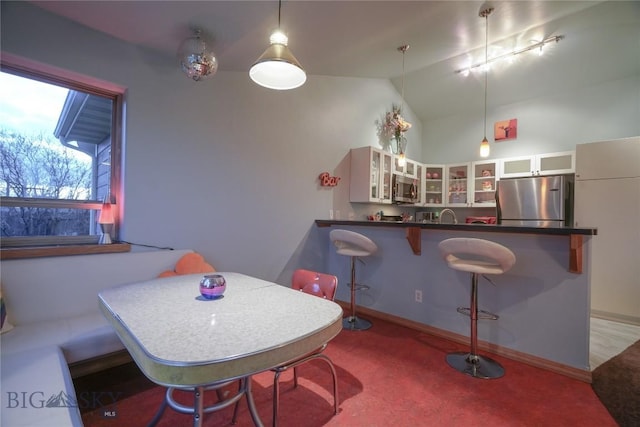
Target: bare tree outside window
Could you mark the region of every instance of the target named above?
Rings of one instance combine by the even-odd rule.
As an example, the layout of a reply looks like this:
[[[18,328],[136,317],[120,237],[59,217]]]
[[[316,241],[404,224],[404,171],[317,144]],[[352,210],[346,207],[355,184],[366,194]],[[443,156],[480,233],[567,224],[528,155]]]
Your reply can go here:
[[[87,200],[91,200],[91,159],[86,155],[84,160],[70,152],[51,137],[46,137],[42,134],[30,137],[0,128],[0,179],[3,197]],[[90,235],[90,211],[76,212],[71,209],[63,209],[32,207],[2,207],[1,237],[53,235]]]
[[[36,244],[95,243],[99,234],[96,222],[101,202],[110,192],[114,167],[112,165],[112,133],[115,112],[119,110],[116,102],[117,96],[101,93],[99,88],[93,90],[85,85],[74,86],[72,82],[35,75],[5,72],[5,63],[0,74],[0,232],[2,246],[19,246]]]

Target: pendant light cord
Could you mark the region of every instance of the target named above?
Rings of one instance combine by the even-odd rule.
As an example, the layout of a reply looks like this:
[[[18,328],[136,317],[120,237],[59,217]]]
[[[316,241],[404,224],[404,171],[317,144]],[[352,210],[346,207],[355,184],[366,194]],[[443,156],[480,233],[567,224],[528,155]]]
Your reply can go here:
[[[487,110],[487,96],[488,74],[488,36],[489,32],[488,25],[488,16],[490,12],[485,15],[486,26],[485,24],[485,65],[484,69],[485,75],[484,101],[484,139],[486,139]]]
[[[402,52],[402,77],[401,98],[401,111],[400,109],[401,114],[403,114],[404,104],[404,96],[405,76],[405,57],[406,47]]]
[[[405,74],[405,54],[408,49],[411,46],[407,45],[404,45],[399,47],[398,46],[397,50],[402,52],[403,56],[402,57],[402,75],[401,96],[401,107],[399,113],[401,114],[403,113],[404,105],[404,96]]]
[[[280,0],[279,1],[278,18],[278,28],[280,31],[281,17],[281,5],[282,1]]]

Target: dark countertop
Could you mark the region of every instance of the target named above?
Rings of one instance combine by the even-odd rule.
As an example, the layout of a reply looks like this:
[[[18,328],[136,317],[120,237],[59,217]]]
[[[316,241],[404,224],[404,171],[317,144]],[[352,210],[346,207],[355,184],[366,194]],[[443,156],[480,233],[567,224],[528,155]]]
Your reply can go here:
[[[326,220],[316,219],[315,222],[318,227],[328,227],[336,225],[355,226],[382,227],[407,228],[414,228],[440,230],[486,232],[505,233],[528,234],[549,235],[597,235],[597,228],[577,228],[567,227],[551,228],[516,226],[511,226],[496,224],[482,224],[460,223],[456,224],[446,223],[433,223],[390,221],[369,221],[347,220]]]

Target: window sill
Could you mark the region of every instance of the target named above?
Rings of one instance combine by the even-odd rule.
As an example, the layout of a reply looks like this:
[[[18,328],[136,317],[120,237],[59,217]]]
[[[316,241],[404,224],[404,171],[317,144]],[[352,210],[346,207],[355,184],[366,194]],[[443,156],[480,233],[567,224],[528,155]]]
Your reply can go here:
[[[94,244],[72,245],[49,246],[35,247],[11,248],[4,248],[0,250],[0,260],[61,256],[82,255],[93,254],[129,252],[132,245],[123,243],[113,243],[115,244],[102,245]]]

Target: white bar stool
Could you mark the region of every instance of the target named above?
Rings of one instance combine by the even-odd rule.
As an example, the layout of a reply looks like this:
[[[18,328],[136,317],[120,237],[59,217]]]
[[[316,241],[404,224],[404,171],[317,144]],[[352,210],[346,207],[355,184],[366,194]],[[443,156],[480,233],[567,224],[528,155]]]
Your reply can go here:
[[[500,244],[487,240],[472,238],[450,238],[439,243],[439,250],[450,268],[471,273],[471,308],[458,308],[458,312],[469,315],[471,319],[470,352],[449,353],[446,358],[448,364],[455,369],[474,377],[483,379],[498,378],[504,375],[504,368],[497,362],[488,357],[477,355],[477,321],[480,313],[480,318],[496,320],[498,316],[478,309],[477,305],[478,299],[478,275],[482,275],[489,280],[484,274],[502,274],[511,269],[517,259],[512,251]],[[458,257],[466,254],[470,258],[464,259]]]
[[[351,330],[364,330],[369,329],[372,325],[370,321],[356,316],[355,294],[357,290],[370,288],[368,286],[356,284],[355,261],[361,257],[369,256],[377,251],[377,245],[370,239],[362,234],[347,230],[339,229],[335,229],[330,232],[330,239],[337,248],[336,252],[341,255],[351,256],[351,283],[350,281],[351,295],[350,303],[351,315],[343,320],[343,328]]]

